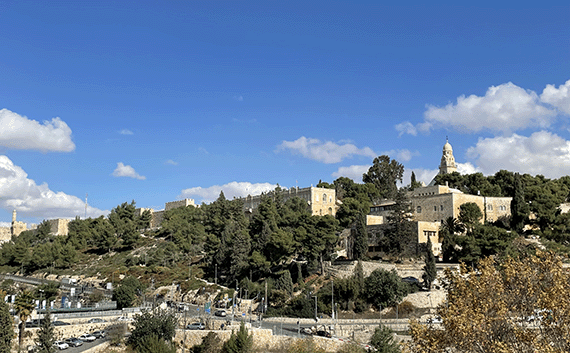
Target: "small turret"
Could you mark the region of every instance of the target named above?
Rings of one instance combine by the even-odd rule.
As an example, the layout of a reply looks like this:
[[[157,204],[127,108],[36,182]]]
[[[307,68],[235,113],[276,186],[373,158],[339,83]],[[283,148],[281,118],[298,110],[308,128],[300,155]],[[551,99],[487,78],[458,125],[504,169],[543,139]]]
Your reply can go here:
[[[12,223],[15,223],[17,218],[15,217],[17,217],[17,213],[15,209],[14,208],[12,215]]]

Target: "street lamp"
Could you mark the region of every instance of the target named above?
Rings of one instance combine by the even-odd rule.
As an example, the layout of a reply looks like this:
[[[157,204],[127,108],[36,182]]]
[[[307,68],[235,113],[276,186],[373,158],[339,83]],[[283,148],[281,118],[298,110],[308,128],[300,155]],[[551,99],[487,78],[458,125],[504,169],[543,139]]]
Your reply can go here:
[[[317,311],[317,296],[313,296],[315,299],[315,321],[318,322]]]

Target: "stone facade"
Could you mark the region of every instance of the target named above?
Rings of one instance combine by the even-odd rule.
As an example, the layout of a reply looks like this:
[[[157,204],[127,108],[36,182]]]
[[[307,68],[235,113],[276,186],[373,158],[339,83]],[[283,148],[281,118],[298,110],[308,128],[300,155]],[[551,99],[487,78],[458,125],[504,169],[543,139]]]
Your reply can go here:
[[[425,221],[442,222],[449,217],[458,218],[460,210],[460,206],[466,203],[474,203],[478,205],[483,214],[482,223],[486,221],[492,222],[497,220],[500,216],[511,216],[510,205],[512,198],[508,197],[489,197],[465,194],[458,190],[446,186],[436,185],[416,189],[412,192],[411,197],[412,210],[414,219],[420,221]]]
[[[284,201],[294,197],[299,197],[307,202],[313,215],[328,215],[335,216],[338,207],[336,197],[336,193],[334,189],[311,187],[313,186],[305,188],[294,188],[286,189],[281,192],[281,195]],[[274,191],[263,194],[253,196],[249,195],[243,198],[239,198],[244,202],[244,209],[249,212],[252,212],[260,204],[262,197],[267,196],[273,197]]]
[[[165,203],[165,209],[163,210],[167,211],[171,209],[182,207],[192,206],[196,206],[195,203],[196,202],[192,199],[183,199],[185,200],[174,201]]]
[[[149,210],[152,217],[150,223],[150,228],[158,228],[161,224],[164,219],[164,212],[175,208],[192,206],[196,207],[195,201],[192,199],[186,199],[182,200],[167,202],[166,201],[164,210],[160,210],[156,211],[151,208],[136,208],[136,216],[141,216],[144,211]]]
[[[50,220],[47,221],[50,225],[51,230],[50,231],[51,234],[59,236],[64,236],[68,235],[68,226],[69,220],[67,219],[54,219]]]

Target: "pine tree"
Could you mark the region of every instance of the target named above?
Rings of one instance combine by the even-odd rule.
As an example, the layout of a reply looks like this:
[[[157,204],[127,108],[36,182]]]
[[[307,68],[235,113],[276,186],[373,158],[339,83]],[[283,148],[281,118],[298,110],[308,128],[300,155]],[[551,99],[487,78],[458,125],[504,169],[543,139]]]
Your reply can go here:
[[[41,319],[41,324],[37,334],[36,344],[38,348],[38,353],[54,353],[57,349],[53,346],[54,338],[54,327],[52,323],[50,311],[48,310],[44,315],[43,321]]]
[[[400,353],[401,351],[398,345],[394,340],[393,333],[391,329],[385,326],[380,326],[376,328],[374,333],[370,340],[370,344],[376,348],[376,352],[383,353]]]
[[[11,349],[11,345],[12,339],[14,335],[12,318],[9,312],[9,308],[7,304],[2,300],[0,303],[0,353],[10,353]],[[0,291],[0,297],[4,297],[6,292]]]

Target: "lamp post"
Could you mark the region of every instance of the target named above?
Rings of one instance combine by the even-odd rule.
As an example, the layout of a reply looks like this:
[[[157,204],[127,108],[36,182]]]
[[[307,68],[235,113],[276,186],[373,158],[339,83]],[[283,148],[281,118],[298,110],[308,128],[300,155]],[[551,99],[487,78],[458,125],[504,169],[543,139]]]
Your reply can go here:
[[[315,321],[318,322],[317,311],[317,296],[313,296],[315,299]]]

